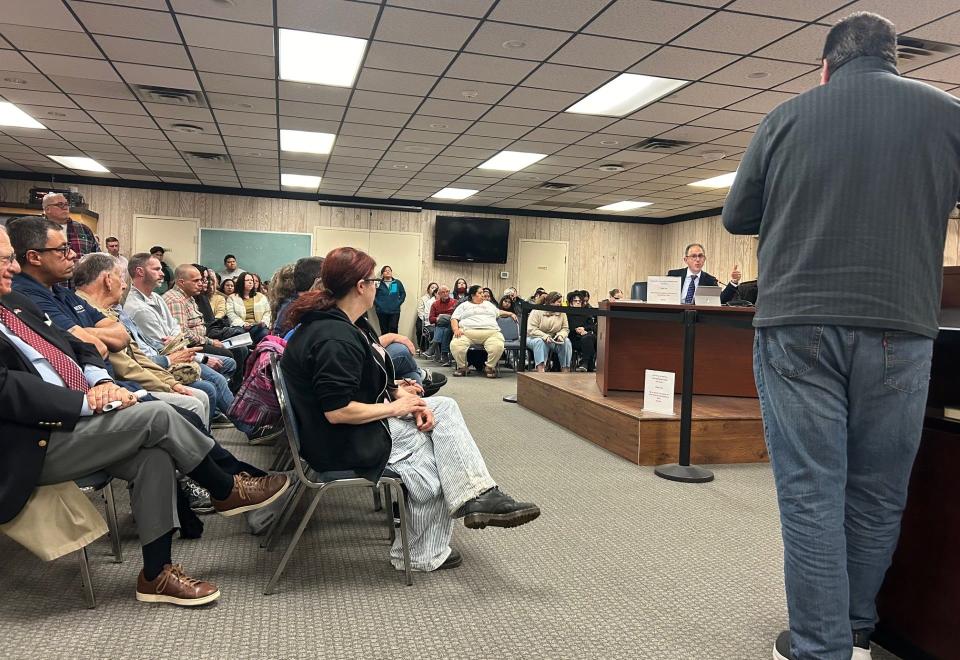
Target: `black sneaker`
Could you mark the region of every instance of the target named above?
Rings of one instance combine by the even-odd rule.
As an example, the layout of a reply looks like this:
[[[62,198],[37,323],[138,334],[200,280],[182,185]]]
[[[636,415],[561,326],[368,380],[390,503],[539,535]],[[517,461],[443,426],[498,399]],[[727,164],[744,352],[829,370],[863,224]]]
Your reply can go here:
[[[263,426],[247,435],[249,445],[259,445],[274,444],[275,440],[284,433],[284,428],[282,424],[277,425]]]
[[[793,660],[790,642],[790,632],[788,630],[780,633],[776,639],[773,651],[773,656],[774,660]]]
[[[191,479],[184,477],[181,481],[184,490],[188,497],[190,510],[199,515],[203,515],[213,513],[214,509],[209,492]]]
[[[497,487],[488,490],[481,495],[469,501],[459,508],[454,517],[463,517],[465,527],[473,529],[482,529],[487,526],[506,527],[516,527],[532,521],[541,515],[539,507],[532,503],[516,501]]]
[[[426,397],[433,395],[443,387],[447,382],[446,377],[442,374],[433,372],[428,369],[424,369],[425,375],[423,378],[422,386],[424,390],[423,396]]]
[[[448,557],[436,570],[452,569],[461,565],[463,559],[461,554],[455,548],[450,548],[450,553]]]
[[[218,428],[234,428],[234,425],[232,421],[222,413],[218,413],[212,420],[210,425],[211,429]]]

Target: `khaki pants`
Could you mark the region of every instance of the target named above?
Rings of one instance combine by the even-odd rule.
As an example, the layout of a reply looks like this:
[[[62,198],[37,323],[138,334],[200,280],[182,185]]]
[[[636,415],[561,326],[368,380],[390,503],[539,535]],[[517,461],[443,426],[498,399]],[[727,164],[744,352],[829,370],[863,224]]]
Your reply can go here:
[[[463,335],[452,339],[450,343],[450,351],[456,362],[457,368],[464,368],[466,364],[466,354],[470,346],[476,344],[482,344],[488,355],[485,365],[488,368],[494,368],[504,351],[504,337],[497,327],[496,329],[463,329]]]

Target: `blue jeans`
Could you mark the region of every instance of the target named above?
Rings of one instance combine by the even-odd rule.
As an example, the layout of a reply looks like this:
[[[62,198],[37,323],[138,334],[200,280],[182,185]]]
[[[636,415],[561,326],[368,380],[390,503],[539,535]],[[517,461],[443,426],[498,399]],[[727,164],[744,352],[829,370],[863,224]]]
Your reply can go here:
[[[535,365],[545,364],[551,352],[557,352],[560,362],[562,368],[569,368],[571,363],[572,355],[572,344],[569,339],[565,339],[562,345],[552,342],[547,342],[540,338],[535,338],[527,337],[527,347],[533,351]]]
[[[436,327],[433,334],[433,343],[438,344],[439,345],[441,354],[449,354],[450,350],[450,342],[452,339],[452,329],[448,326],[443,327]]]
[[[234,396],[228,386],[227,377],[205,364],[200,364],[201,379],[205,383],[211,384],[216,392],[213,396],[208,393],[211,403],[211,415],[216,410],[225,414],[234,400]],[[233,364],[235,369],[235,363],[232,359],[221,357],[226,367],[227,360]]]
[[[777,491],[784,548],[784,570],[793,657],[797,660],[849,660],[852,646],[852,630],[872,631],[876,621],[875,600],[896,546],[913,462],[919,445],[929,380],[933,339],[906,332],[839,326],[797,325],[756,329],[754,347],[754,368],[765,434]]]
[[[221,366],[216,371],[221,374],[229,380],[232,375],[237,369],[237,362],[231,357],[215,354],[214,357],[221,361]],[[207,368],[207,364],[201,364],[201,371],[205,368]]]
[[[397,341],[387,346],[385,350],[390,358],[393,365],[395,374],[397,378],[408,378],[413,379],[422,385],[422,377],[418,366],[414,358],[407,347]]]

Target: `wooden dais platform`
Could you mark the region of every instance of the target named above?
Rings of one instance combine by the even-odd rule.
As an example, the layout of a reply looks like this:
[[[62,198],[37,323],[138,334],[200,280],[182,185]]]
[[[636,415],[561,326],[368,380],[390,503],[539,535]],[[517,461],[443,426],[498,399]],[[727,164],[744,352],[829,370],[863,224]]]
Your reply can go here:
[[[638,465],[656,465],[678,462],[678,452],[680,396],[675,397],[675,417],[642,412],[643,392],[613,392],[605,398],[597,387],[595,374],[581,373],[547,373],[527,372],[518,374],[518,403],[592,442]],[[754,398],[729,397],[698,395],[693,400],[691,463],[696,464],[716,464],[762,462],[768,459],[764,442],[759,402]]]

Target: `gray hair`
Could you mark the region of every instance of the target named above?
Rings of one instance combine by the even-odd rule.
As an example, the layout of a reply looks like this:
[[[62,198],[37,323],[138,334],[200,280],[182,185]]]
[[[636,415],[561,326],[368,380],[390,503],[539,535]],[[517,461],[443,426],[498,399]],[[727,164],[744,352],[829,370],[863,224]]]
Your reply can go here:
[[[687,245],[684,251],[684,256],[686,257],[688,255],[690,248],[695,247],[695,246],[700,248],[704,253],[705,255],[705,249],[702,244],[696,243],[692,243]]]
[[[53,192],[49,192],[43,196],[42,201],[42,208],[45,209],[52,204],[54,199],[58,197],[62,197],[67,198],[61,193]]]
[[[178,265],[174,273],[174,279],[178,280],[182,279],[186,279],[190,271],[199,271],[194,265],[187,263]]]
[[[99,252],[88,254],[81,258],[74,269],[73,280],[75,287],[82,288],[94,283],[104,272],[111,272],[120,267],[120,263],[118,259],[110,254]]]

